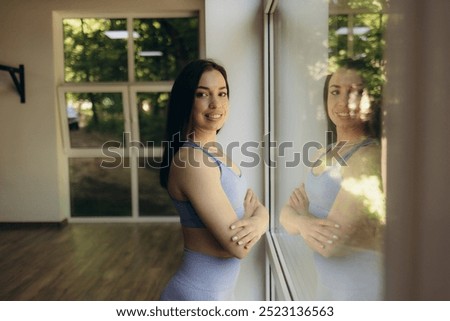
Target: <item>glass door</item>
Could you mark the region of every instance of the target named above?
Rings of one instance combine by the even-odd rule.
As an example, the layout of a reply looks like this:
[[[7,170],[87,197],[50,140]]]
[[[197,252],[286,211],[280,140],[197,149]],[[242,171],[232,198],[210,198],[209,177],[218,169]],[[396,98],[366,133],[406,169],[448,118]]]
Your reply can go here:
[[[64,150],[67,157],[68,185],[71,219],[109,218],[108,220],[131,220],[147,218],[168,218],[176,215],[166,191],[159,186],[159,166],[161,159],[169,94],[174,78],[187,62],[199,57],[202,46],[200,34],[200,13],[196,12],[175,12],[136,16],[124,15],[124,18],[94,17],[60,17],[59,31],[62,36],[59,46],[63,57],[62,83],[58,88],[59,111]]]

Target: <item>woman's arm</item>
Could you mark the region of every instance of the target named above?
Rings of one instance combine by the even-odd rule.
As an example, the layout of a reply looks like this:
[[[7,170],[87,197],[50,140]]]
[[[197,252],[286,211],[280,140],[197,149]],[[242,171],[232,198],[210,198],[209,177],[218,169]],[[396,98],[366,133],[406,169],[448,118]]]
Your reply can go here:
[[[329,219],[320,219],[309,213],[309,201],[305,189],[304,184],[302,184],[293,190],[287,203],[281,210],[280,215],[280,223],[289,234],[300,235],[311,249],[319,253],[324,256],[328,256],[331,248],[337,246],[342,238],[339,224]],[[317,160],[325,154],[325,149],[320,149],[314,154],[314,159]]]
[[[175,190],[190,202],[205,225],[207,229],[223,248],[231,255],[238,258],[244,258],[250,250],[243,246],[238,246],[232,239],[236,231],[229,228],[238,218],[221,185],[220,176],[220,169],[216,166],[212,166],[213,161],[207,157],[202,150],[190,148],[182,148],[174,159],[174,163],[171,168],[169,180],[169,187],[173,183],[172,190]]]
[[[342,237],[339,224],[328,219],[320,219],[315,217],[308,212],[308,200],[303,185],[293,191],[287,204],[282,209],[280,215],[280,222],[289,234],[300,235],[311,249],[318,252],[324,256],[328,256],[331,248],[336,247]]]
[[[239,231],[231,238],[239,246],[243,245],[245,248],[249,249],[255,245],[256,243],[267,230],[269,219],[269,214],[266,208],[261,204],[256,195],[250,188],[247,192],[244,202],[245,213],[244,218],[232,223],[229,229]]]
[[[355,247],[364,248],[379,248],[385,220],[384,209],[384,199],[380,171],[380,151],[378,146],[373,145],[362,148],[353,155],[346,167],[341,168],[343,178],[341,188],[325,221],[308,214],[307,195],[302,187],[294,190],[287,205],[281,210],[280,222],[290,234],[300,234],[311,248],[315,251],[326,257],[345,255],[348,251]],[[333,230],[333,224],[339,226],[339,230]]]

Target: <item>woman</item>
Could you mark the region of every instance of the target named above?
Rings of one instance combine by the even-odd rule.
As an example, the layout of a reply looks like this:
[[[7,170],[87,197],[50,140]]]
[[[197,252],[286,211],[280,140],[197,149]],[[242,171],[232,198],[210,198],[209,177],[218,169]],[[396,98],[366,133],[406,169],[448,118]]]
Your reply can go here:
[[[316,300],[382,300],[382,257],[381,253],[383,228],[385,220],[384,213],[384,199],[381,182],[380,147],[377,140],[371,134],[370,119],[374,116],[370,106],[370,102],[358,64],[350,62],[327,78],[324,90],[325,106],[329,119],[335,127],[338,142],[318,152],[316,163],[307,174],[306,182],[294,190],[288,202],[281,211],[280,222],[289,233],[301,235],[307,244],[314,252],[318,282]],[[340,148],[338,161],[333,159],[332,148]]]
[[[161,185],[166,188],[179,213],[184,237],[184,252],[182,265],[166,287],[161,296],[161,300],[231,300],[240,266],[240,259],[244,258],[252,247],[265,232],[268,225],[268,212],[261,204],[251,190],[248,190],[246,181],[240,170],[220,149],[216,143],[217,134],[227,119],[229,108],[229,87],[225,69],[211,60],[197,60],[187,65],[176,79],[172,89],[169,105],[167,125],[167,138],[171,141],[164,154],[164,164],[169,164],[160,171]]]

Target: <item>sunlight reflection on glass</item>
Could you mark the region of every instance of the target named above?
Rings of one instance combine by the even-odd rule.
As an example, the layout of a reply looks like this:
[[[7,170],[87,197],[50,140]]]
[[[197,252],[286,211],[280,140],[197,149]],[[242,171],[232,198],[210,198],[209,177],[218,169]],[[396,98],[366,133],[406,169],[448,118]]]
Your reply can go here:
[[[371,104],[369,95],[367,89],[364,89],[361,99],[360,104],[360,112],[362,120],[366,120],[369,119],[369,116],[371,112]]]
[[[366,175],[361,175],[360,179],[352,178],[347,178],[342,181],[342,188],[350,192],[356,196],[361,197],[365,208],[370,218],[374,218],[380,220],[380,222],[385,222],[385,199],[384,194],[382,191],[382,184],[379,176],[373,175],[370,176]]]

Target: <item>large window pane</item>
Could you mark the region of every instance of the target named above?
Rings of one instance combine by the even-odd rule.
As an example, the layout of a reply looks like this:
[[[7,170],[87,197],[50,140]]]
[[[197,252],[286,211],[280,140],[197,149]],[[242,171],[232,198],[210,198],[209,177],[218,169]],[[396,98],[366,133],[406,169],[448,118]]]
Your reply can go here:
[[[125,81],[128,79],[127,54],[127,36],[126,19],[99,19],[80,18],[76,19],[63,19],[64,41],[64,77],[66,82],[92,82]]]
[[[160,159],[155,160],[148,158],[141,157],[139,160],[139,169],[138,173],[139,179],[139,216],[176,216],[177,213],[166,190],[161,187],[159,183],[159,174],[158,163]]]
[[[70,184],[71,206],[71,213],[72,217],[78,217],[131,216],[131,193],[130,172],[128,159],[117,159],[115,166],[111,166],[111,160],[106,160],[109,166],[103,166],[101,158],[69,158]]]
[[[149,81],[171,80],[176,78],[177,74],[186,63],[199,57],[199,32],[198,17],[190,17],[186,18],[145,19],[134,19],[134,31],[139,35],[135,40],[135,73],[136,80]]]
[[[167,108],[169,97],[169,93],[137,93],[138,102],[137,109],[138,107],[139,126],[140,142],[147,147],[160,147],[165,134],[166,117],[167,113]]]
[[[323,44],[327,42],[327,26],[328,12],[327,4],[313,0],[303,1],[290,0],[279,2],[274,19],[274,74],[275,91],[274,96],[274,137],[277,142],[292,145],[279,154],[274,172],[273,189],[275,194],[274,205],[274,223],[271,230],[275,235],[279,245],[279,251],[283,257],[283,272],[286,277],[292,298],[296,300],[310,300],[314,298],[316,284],[315,268],[314,263],[311,259],[311,250],[306,247],[300,236],[290,236],[280,224],[279,215],[293,190],[305,181],[307,169],[305,167],[307,153],[317,152],[316,147],[308,150],[303,149],[308,142],[324,145],[326,134],[326,122],[322,100],[323,90],[323,79],[328,63],[328,50]],[[295,161],[300,152],[302,156]]]
[[[338,65],[349,58],[361,58],[369,66],[363,74],[367,89],[366,96],[373,115],[378,115],[384,71],[383,51],[384,47],[383,34],[386,22],[386,17],[381,10],[352,6],[355,2],[340,1],[320,2],[309,0],[300,2],[295,0],[279,1],[274,16],[274,37],[273,62],[274,99],[273,110],[274,128],[272,132],[276,142],[287,142],[294,148],[285,150],[278,156],[277,161],[292,160],[295,156],[291,151],[298,153],[302,163],[291,167],[285,162],[275,168],[272,189],[274,193],[274,219],[271,229],[280,259],[291,297],[296,300],[326,299],[330,297],[316,296],[322,289],[321,284],[327,284],[328,288],[338,288],[337,283],[321,283],[322,278],[338,280],[351,286],[359,282],[352,282],[358,277],[356,273],[348,278],[331,264],[335,258],[331,258],[326,264],[322,264],[325,260],[312,250],[298,234],[293,237],[280,225],[279,214],[294,189],[302,183],[309,184],[307,174],[311,169],[310,157],[304,157],[310,153],[315,153],[319,147],[324,147],[329,144],[323,96],[326,75],[335,71]],[[380,204],[380,225],[383,224],[382,195],[374,201],[365,195],[364,206],[359,213],[352,208],[351,214],[361,214],[365,219],[357,231],[363,234],[377,223],[378,217],[372,218],[371,206]],[[361,271],[368,271],[376,282],[383,276],[373,267],[378,263],[379,253],[374,250],[363,260],[355,264]],[[373,183],[363,178],[354,180],[359,184],[350,186],[349,181],[341,183],[347,189],[354,188],[353,193],[356,195]],[[368,253],[365,243],[357,243],[358,249],[350,253]],[[369,250],[376,249],[382,245],[368,236],[366,240],[374,241]],[[349,262],[357,256],[348,255],[344,258],[336,258],[336,261]],[[324,273],[323,266],[332,266],[330,274]],[[375,188],[368,193],[371,197],[378,195]],[[362,277],[358,286],[366,280]],[[304,150],[307,145],[314,148]]]
[[[122,142],[124,129],[124,119],[122,93],[72,93],[65,94],[67,116],[69,123],[69,128],[70,146],[73,148],[101,148],[104,143],[109,141]]]

